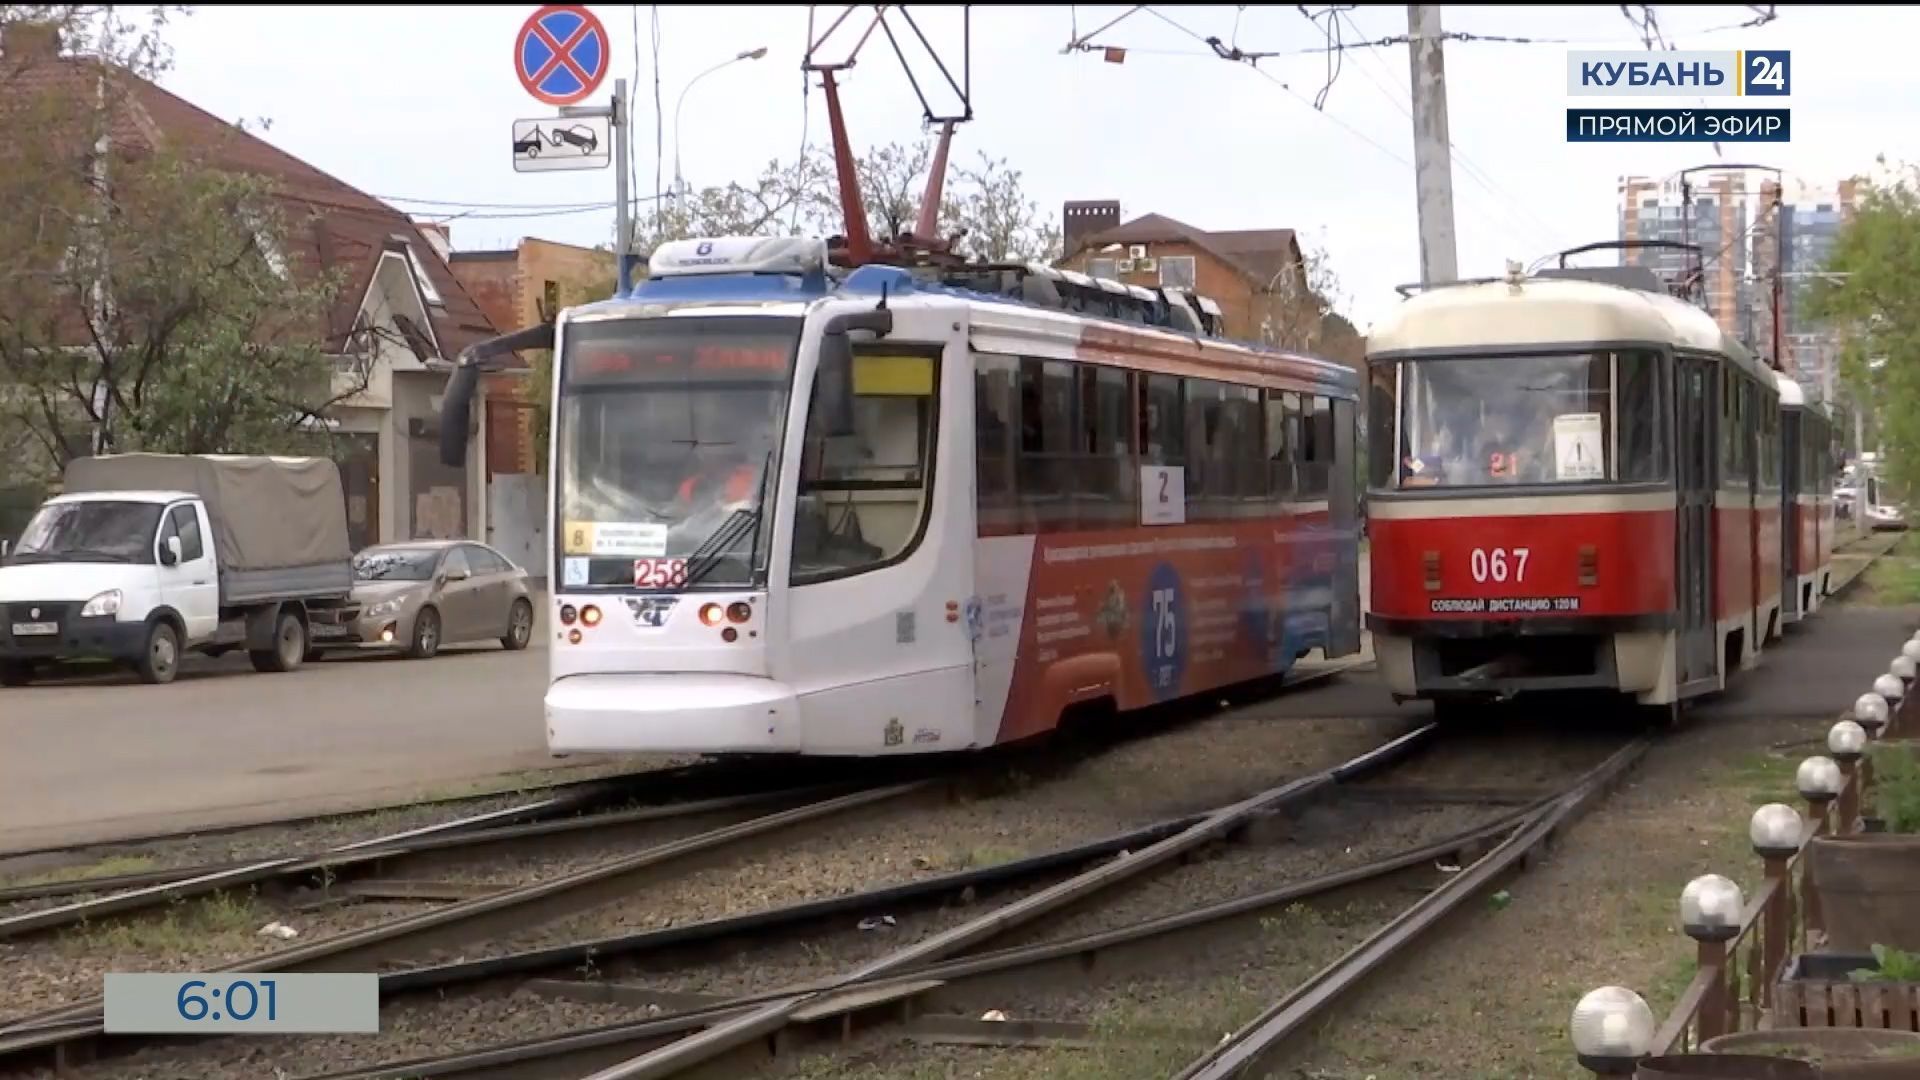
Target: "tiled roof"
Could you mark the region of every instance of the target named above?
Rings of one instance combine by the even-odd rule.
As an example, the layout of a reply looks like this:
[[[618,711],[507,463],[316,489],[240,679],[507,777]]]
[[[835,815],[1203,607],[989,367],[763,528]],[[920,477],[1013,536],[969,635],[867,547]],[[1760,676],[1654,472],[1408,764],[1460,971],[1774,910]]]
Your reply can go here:
[[[344,281],[329,320],[329,344],[335,346],[350,329],[383,250],[390,242],[403,242],[412,248],[417,264],[445,304],[429,308],[442,354],[451,361],[465,346],[498,333],[421,230],[401,211],[124,69],[89,58],[66,56],[52,58],[13,48],[0,57],[0,123],[6,119],[6,102],[23,103],[54,95],[85,101],[97,100],[104,75],[114,107],[109,130],[117,149],[137,151],[169,147],[216,168],[260,177],[277,188],[289,226],[284,255],[290,267],[340,269]]]
[[[1183,242],[1204,250],[1226,264],[1235,267],[1261,287],[1272,280],[1283,267],[1300,259],[1295,232],[1290,229],[1239,230],[1220,232],[1209,232],[1157,213],[1149,213],[1112,228],[1084,236],[1066,256],[1071,257],[1079,252],[1112,244],[1139,244]]]

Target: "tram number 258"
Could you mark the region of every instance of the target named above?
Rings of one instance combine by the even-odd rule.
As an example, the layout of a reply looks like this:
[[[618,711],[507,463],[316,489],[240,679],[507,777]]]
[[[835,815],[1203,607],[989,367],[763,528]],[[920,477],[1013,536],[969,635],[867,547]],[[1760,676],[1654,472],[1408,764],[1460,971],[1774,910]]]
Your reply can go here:
[[[1471,573],[1476,583],[1523,581],[1529,555],[1529,548],[1506,549],[1502,548],[1486,549],[1475,548],[1471,553],[1470,562]]]

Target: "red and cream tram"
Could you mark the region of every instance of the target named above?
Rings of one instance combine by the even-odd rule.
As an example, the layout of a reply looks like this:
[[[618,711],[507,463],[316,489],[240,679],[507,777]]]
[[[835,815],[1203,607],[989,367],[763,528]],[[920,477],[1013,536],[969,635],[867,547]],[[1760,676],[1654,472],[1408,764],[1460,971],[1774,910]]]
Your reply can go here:
[[[1817,493],[1827,471],[1824,414],[1795,400],[1783,410],[1779,378],[1701,310],[1665,294],[1649,273],[1642,287],[1562,272],[1528,278],[1516,272],[1503,280],[1440,287],[1413,297],[1375,328],[1369,339],[1371,599],[1367,620],[1382,676],[1397,700],[1429,699],[1439,708],[1548,690],[1619,692],[1675,716],[1683,700],[1724,688],[1733,673],[1751,667],[1785,621],[1813,608],[1825,588],[1832,519]],[[1798,545],[1787,545],[1782,511],[1790,513]]]
[[[1785,595],[1783,622],[1794,623],[1816,611],[1829,591],[1836,522],[1832,447],[1833,424],[1831,415],[1818,403],[1807,403],[1799,383],[1784,375],[1777,376],[1782,414],[1783,456],[1783,587]]]

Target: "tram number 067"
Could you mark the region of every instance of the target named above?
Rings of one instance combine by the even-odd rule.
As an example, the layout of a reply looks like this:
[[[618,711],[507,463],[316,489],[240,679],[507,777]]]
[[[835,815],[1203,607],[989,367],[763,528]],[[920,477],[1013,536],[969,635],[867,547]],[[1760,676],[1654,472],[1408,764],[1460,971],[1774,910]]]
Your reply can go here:
[[[1523,581],[1529,555],[1529,548],[1506,549],[1502,548],[1486,549],[1475,548],[1471,553],[1470,562],[1471,573],[1476,583],[1485,583],[1489,581],[1504,583],[1510,580],[1517,582]]]

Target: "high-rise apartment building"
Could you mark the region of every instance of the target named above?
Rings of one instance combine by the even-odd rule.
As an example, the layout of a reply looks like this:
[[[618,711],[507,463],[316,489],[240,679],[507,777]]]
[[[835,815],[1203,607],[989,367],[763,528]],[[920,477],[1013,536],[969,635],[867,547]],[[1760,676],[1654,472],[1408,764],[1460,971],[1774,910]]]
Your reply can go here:
[[[1780,314],[1782,342],[1782,366],[1818,400],[1831,400],[1838,377],[1840,341],[1834,329],[1816,324],[1805,312],[1807,294],[1829,257],[1840,230],[1852,217],[1858,202],[1859,181],[1849,179],[1827,188],[1801,186],[1782,189],[1770,178],[1761,183],[1757,202],[1762,214],[1754,231],[1753,252],[1756,329],[1769,341],[1773,322],[1772,271],[1777,260],[1782,266]],[[1778,214],[1770,211],[1778,199]]]
[[[1777,262],[1782,267],[1779,366],[1798,380],[1815,400],[1833,399],[1840,344],[1835,331],[1815,324],[1804,312],[1806,295],[1827,260],[1841,228],[1852,218],[1859,194],[1859,181],[1850,179],[1828,188],[1790,185],[1784,190],[1769,176],[1750,189],[1743,174],[1731,171],[1693,174],[1684,189],[1679,181],[1624,176],[1619,182],[1621,240],[1663,240],[1697,245],[1701,254],[1655,248],[1622,251],[1622,264],[1650,267],[1671,286],[1678,286],[1698,260],[1702,276],[1694,295],[1725,331],[1746,343],[1761,357],[1773,359],[1773,273]]]
[[[1740,338],[1750,337],[1752,315],[1748,290],[1749,249],[1745,239],[1751,218],[1750,200],[1744,175],[1734,172],[1692,175],[1685,183],[1626,176],[1620,179],[1620,240],[1662,241],[1698,246],[1698,255],[1682,249],[1642,248],[1622,251],[1622,264],[1649,267],[1673,288],[1698,267],[1701,277],[1695,293],[1725,332]]]

